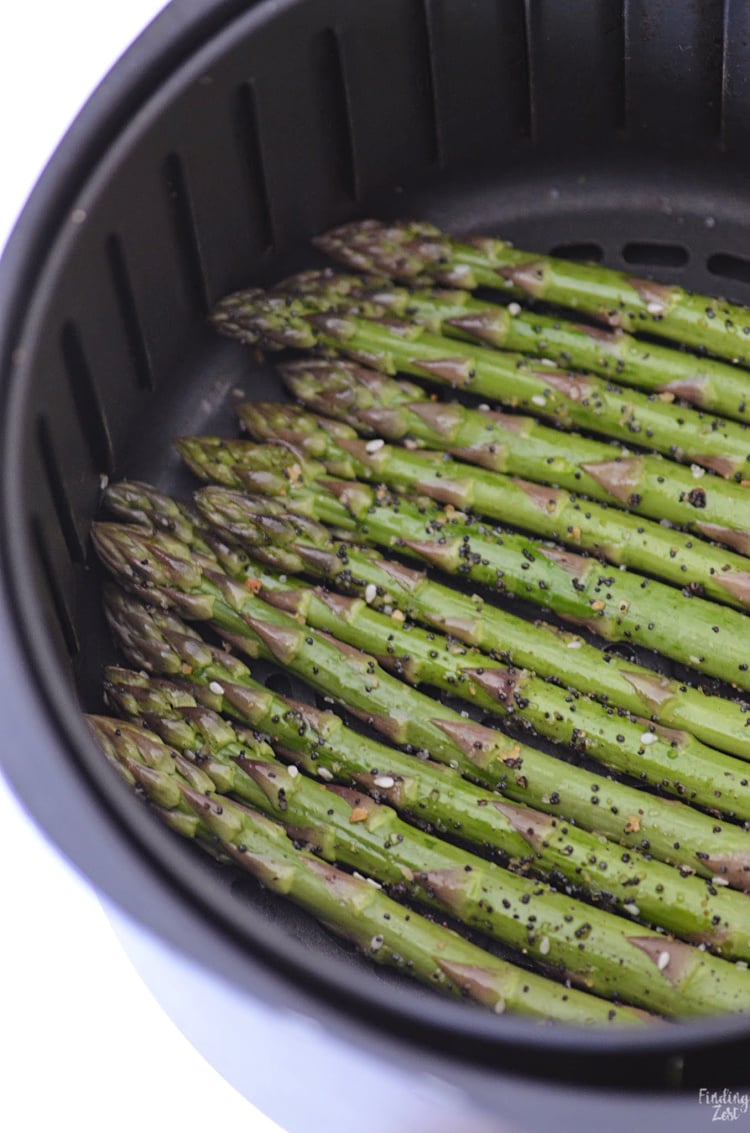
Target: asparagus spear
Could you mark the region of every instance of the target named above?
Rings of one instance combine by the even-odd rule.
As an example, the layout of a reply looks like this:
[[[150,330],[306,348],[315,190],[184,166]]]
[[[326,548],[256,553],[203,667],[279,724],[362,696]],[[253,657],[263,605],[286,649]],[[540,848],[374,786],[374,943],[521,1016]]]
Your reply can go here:
[[[520,535],[497,531],[454,510],[429,507],[358,482],[320,478],[318,468],[299,457],[294,459],[295,480],[286,479],[283,489],[291,511],[356,533],[356,538],[392,549],[442,570],[547,609],[609,641],[625,641],[658,651],[684,664],[745,689],[750,689],[746,644],[747,622],[743,613],[680,593],[668,585],[624,571],[603,567],[599,561]],[[262,445],[247,449],[233,483],[262,491],[268,490],[265,473],[256,479],[253,466],[262,471],[269,462]],[[190,451],[190,467],[209,482],[220,476],[220,482],[227,483],[233,470],[194,444]],[[300,482],[310,476],[313,487]]]
[[[720,955],[741,960],[750,959],[750,909],[745,895],[687,876],[636,851],[624,852],[605,840],[514,804],[499,801],[496,795],[471,785],[446,766],[423,760],[415,769],[414,760],[347,728],[336,715],[281,697],[247,677],[242,685],[225,681],[221,694],[184,680],[179,684],[112,667],[107,671],[106,700],[125,716],[141,720],[171,746],[231,760],[235,744],[258,743],[243,732],[233,733],[224,720],[199,704],[206,700],[269,736],[278,753],[311,774],[359,785],[378,801],[386,801],[399,812],[482,851],[497,850],[517,869],[562,880],[567,892],[592,894],[608,908],[623,906],[632,914],[636,900],[641,919],[695,943],[703,942]],[[216,781],[217,790],[234,790]]]
[[[747,832],[715,820],[680,803],[645,795],[632,787],[567,764],[519,742],[507,741],[493,730],[474,724],[455,712],[404,686],[400,687],[412,710],[412,720],[400,701],[390,717],[374,710],[380,708],[395,682],[384,673],[370,672],[370,663],[366,661],[365,718],[393,742],[421,749],[423,740],[428,741],[430,757],[453,766],[467,778],[477,780],[514,802],[554,815],[560,815],[580,826],[669,862],[739,889],[750,890],[750,851]],[[116,590],[107,595],[107,615],[115,635],[129,661],[153,672],[171,676],[189,675],[223,699],[211,707],[231,708],[238,700],[227,685],[247,683],[247,668],[235,657],[205,645],[196,635],[189,636],[178,619],[147,610]],[[346,659],[328,681],[318,662],[314,634],[310,672],[320,688],[359,712],[363,700],[358,694],[359,676]],[[253,642],[233,633],[232,639],[248,652],[254,648]],[[428,716],[414,716],[418,704]],[[434,726],[435,712],[439,713],[436,743]]]
[[[393,375],[401,371],[475,393],[552,420],[563,429],[584,428],[630,443],[634,441],[683,461],[700,465],[726,477],[743,478],[750,465],[750,434],[743,424],[707,416],[693,409],[676,406],[631,389],[624,390],[601,378],[549,368],[533,369],[523,355],[503,354],[488,348],[435,335],[418,324],[390,318],[364,318],[352,312],[310,313],[310,299],[267,295],[252,291],[233,294],[220,301],[212,319],[218,331],[246,342],[306,348],[322,346]]]
[[[712,413],[746,422],[750,413],[748,374],[729,363],[651,342],[645,342],[621,329],[607,330],[523,309],[516,303],[503,306],[476,299],[470,292],[456,289],[407,289],[382,280],[337,275],[329,271],[302,273],[283,283],[284,292],[316,295],[328,293],[340,303],[346,301],[362,305],[362,313],[386,313],[424,323],[432,332],[463,338],[506,350],[544,358],[567,368],[588,371],[670,398],[680,398]]]
[[[368,271],[408,281],[424,276],[442,285],[472,290],[481,286],[519,293],[587,313],[607,325],[651,334],[702,349],[733,362],[750,363],[750,313],[746,308],[684,290],[678,286],[661,284],[595,265],[582,264],[515,249],[505,241],[477,236],[459,242],[430,224],[365,221],[340,227],[315,241],[318,247],[356,271]]]
[[[247,500],[245,538],[254,537],[253,554],[269,566],[294,574],[308,573],[348,593],[365,597],[370,605],[390,612],[397,611],[520,668],[528,668],[557,681],[564,675],[565,686],[668,727],[689,731],[711,746],[750,760],[750,731],[746,704],[711,696],[611,653],[603,653],[580,637],[543,623],[530,623],[473,595],[469,596],[391,560],[382,559],[377,551],[332,539],[330,530],[313,520],[290,516],[285,501],[257,496]],[[145,484],[122,483],[110,485],[105,496],[106,504],[122,518],[146,523],[171,531],[172,506],[162,509],[163,495]],[[210,545],[234,578],[242,578],[247,567],[245,556],[213,538]],[[180,536],[188,545],[206,551],[200,529],[181,527]],[[283,469],[278,473],[283,487]]]
[[[750,974],[726,961],[639,926],[636,931],[628,921],[579,902],[404,824],[391,810],[350,789],[328,789],[300,775],[294,777],[280,764],[246,757],[237,743],[229,765],[209,757],[206,778],[213,784],[231,779],[232,789],[259,802],[297,840],[313,848],[316,857],[353,866],[398,893],[454,917],[540,962],[551,972],[597,994],[622,998],[663,1014],[710,1014],[719,1011],[741,1012],[750,1008]],[[191,787],[187,803],[200,799],[205,816],[217,816],[222,845],[239,848],[247,820],[245,810],[221,793],[205,795]],[[155,741],[136,726],[100,719],[96,726],[121,742],[123,736],[148,759],[148,749]],[[157,742],[157,757],[165,765],[170,758],[170,748]],[[281,892],[290,884],[287,867]],[[174,782],[166,772],[168,788],[174,791]],[[379,932],[373,946],[381,945]]]
[[[750,771],[745,763],[706,746],[686,732],[663,729],[617,713],[579,695],[573,695],[527,671],[513,669],[464,646],[456,646],[441,635],[412,626],[401,626],[390,617],[370,609],[363,599],[348,598],[297,582],[294,586],[262,572],[260,595],[307,624],[378,658],[379,663],[413,685],[428,684],[492,714],[507,717],[560,744],[568,745],[608,766],[693,803],[750,821]],[[207,489],[200,494],[202,511],[223,535],[243,540],[247,525],[244,498],[224,489]]]
[[[705,596],[740,609],[750,609],[750,572],[747,559],[687,534],[584,499],[563,490],[539,485],[450,459],[447,454],[414,451],[360,439],[353,429],[286,404],[248,401],[237,409],[244,428],[258,441],[289,442],[294,448],[322,462],[331,473],[386,484],[401,494],[421,493],[440,503],[446,503],[597,555],[602,559],[668,581],[693,594]],[[237,463],[242,463],[242,441],[231,447]]]
[[[641,515],[674,523],[732,546],[744,553],[750,552],[750,502],[745,488],[712,476],[704,477],[698,465],[691,470],[659,456],[639,455],[575,434],[562,434],[530,418],[468,408],[456,402],[434,402],[420,386],[404,381],[397,381],[345,360],[303,359],[278,367],[288,385],[306,404],[376,436],[445,450],[472,464],[548,484],[628,509]]]
[[[637,1009],[615,1005],[520,968],[472,944],[457,933],[403,907],[380,888],[293,847],[282,826],[217,792],[212,779],[200,768],[139,728],[92,716],[90,724],[107,758],[131,785],[141,789],[161,818],[181,835],[220,846],[238,866],[252,874],[265,887],[290,899],[378,964],[393,967],[441,991],[470,998],[501,1014],[505,1009],[532,1017],[579,1025],[641,1025],[648,1019]]]

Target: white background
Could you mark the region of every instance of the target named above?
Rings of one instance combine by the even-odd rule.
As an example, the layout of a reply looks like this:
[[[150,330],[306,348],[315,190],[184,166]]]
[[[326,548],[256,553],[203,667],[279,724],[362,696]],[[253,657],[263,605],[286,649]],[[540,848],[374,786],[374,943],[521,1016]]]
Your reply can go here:
[[[222,1080],[181,1035],[153,999],[129,962],[93,893],[53,851],[22,812],[0,776],[0,888],[3,914],[0,926],[0,1130],[9,1133],[38,1133],[42,1130],[75,1128],[76,1133],[195,1133],[230,1129],[250,1133],[279,1133],[279,1127],[259,1113]],[[0,30],[0,248],[4,246],[15,219],[45,163],[82,104],[115,60],[163,5],[157,0],[125,0],[124,4],[95,0],[4,0]]]

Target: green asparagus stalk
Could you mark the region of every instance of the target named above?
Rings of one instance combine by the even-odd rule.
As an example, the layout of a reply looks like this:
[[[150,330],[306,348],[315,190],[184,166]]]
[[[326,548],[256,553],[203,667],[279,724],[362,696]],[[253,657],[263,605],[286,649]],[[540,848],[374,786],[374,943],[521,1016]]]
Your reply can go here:
[[[307,348],[321,346],[374,367],[392,376],[402,371],[490,398],[508,406],[551,419],[563,429],[585,428],[628,443],[636,442],[682,461],[711,469],[721,476],[742,479],[750,465],[750,432],[738,422],[708,417],[697,411],[665,402],[631,389],[622,389],[599,377],[548,368],[533,369],[523,355],[506,354],[469,343],[434,335],[418,324],[390,318],[364,318],[352,312],[310,313],[310,300],[261,294],[253,291],[232,294],[219,303],[212,319],[218,331],[245,342]]]
[[[611,998],[619,997],[663,1014],[707,1014],[750,1009],[750,973],[687,944],[631,924],[624,919],[586,905],[406,825],[390,809],[349,788],[331,789],[292,773],[278,763],[241,755],[242,745],[235,743],[228,763],[210,758],[200,767],[210,783],[230,781],[234,791],[250,797],[276,818],[294,839],[314,848],[315,857],[355,867],[387,887],[482,931],[588,991]],[[219,817],[223,845],[237,846],[244,833],[245,810],[223,794],[203,795],[192,787],[187,802],[203,798],[204,813]],[[148,747],[155,742],[137,726],[101,719],[95,725],[117,741],[124,737],[148,759]],[[158,756],[165,764],[170,758],[170,748],[157,742]]]
[[[365,598],[369,604],[396,617],[407,616],[518,667],[535,670],[539,675],[557,680],[564,676],[565,687],[596,697],[604,703],[671,728],[689,731],[712,747],[750,760],[750,731],[747,705],[707,694],[611,653],[603,653],[579,636],[539,622],[531,623],[484,601],[480,596],[463,594],[397,562],[381,558],[378,551],[331,539],[331,531],[313,520],[290,516],[285,501],[259,496],[248,498],[243,537],[253,541],[253,555],[270,567],[294,574],[306,573],[331,584],[337,590]],[[111,485],[104,496],[107,504],[119,517],[171,531],[172,502],[148,485],[123,482]],[[235,579],[243,579],[243,571],[253,575],[256,568],[228,545],[212,537],[212,549]],[[189,545],[205,551],[201,530],[181,527],[179,537]]]
[[[248,401],[237,408],[243,426],[257,441],[288,442],[296,449],[322,462],[331,473],[386,484],[400,494],[422,494],[432,499],[586,551],[618,566],[623,565],[739,609],[750,609],[750,572],[747,559],[683,532],[581,498],[564,490],[546,487],[457,461],[442,453],[413,451],[359,438],[354,429],[287,404]],[[232,448],[238,464],[242,463],[242,441]]]
[[[288,387],[307,405],[328,416],[343,420],[368,435],[447,451],[469,463],[568,490],[658,520],[665,520],[729,545],[746,554],[750,551],[750,505],[746,489],[713,476],[704,476],[699,466],[689,469],[658,456],[628,452],[577,434],[562,434],[528,417],[468,408],[456,402],[433,401],[422,387],[403,381],[397,381],[347,361],[322,359],[298,360],[279,367]]]
[[[328,293],[339,301],[360,304],[362,313],[388,313],[425,324],[431,332],[463,338],[508,351],[539,357],[570,369],[588,371],[671,399],[680,398],[708,412],[746,422],[750,414],[748,374],[729,363],[640,339],[620,329],[609,330],[522,309],[516,302],[504,306],[477,299],[469,292],[456,289],[408,289],[383,280],[308,271],[285,281],[282,289],[289,293],[320,295]]]
[[[683,804],[649,795],[591,771],[577,768],[477,724],[405,686],[396,709],[386,703],[390,689],[399,684],[365,660],[365,719],[394,743],[429,752],[431,758],[455,767],[461,774],[499,792],[512,801],[566,819],[579,826],[693,872],[739,889],[750,890],[750,847],[747,832],[704,815]],[[197,636],[187,636],[177,620],[148,610],[116,591],[107,596],[107,615],[114,634],[131,663],[166,676],[190,676],[223,699],[208,706],[231,710],[237,698],[225,691],[229,683],[246,684],[249,673],[238,659],[204,645]],[[313,654],[309,670],[315,687],[361,713],[360,674],[353,669],[355,656],[339,654],[340,668],[327,680],[319,661],[315,634],[304,634],[306,650]],[[255,647],[251,641],[232,633],[232,640],[249,652]],[[292,670],[304,675],[302,667]]]
[[[642,920],[732,959],[750,960],[750,909],[746,896],[687,875],[635,851],[625,852],[601,838],[515,804],[499,801],[496,795],[470,784],[444,765],[414,760],[347,728],[337,716],[279,696],[248,677],[242,685],[226,681],[219,693],[184,680],[179,684],[112,667],[107,671],[106,700],[123,715],[140,720],[176,749],[202,752],[204,771],[206,754],[232,760],[236,745],[258,744],[244,732],[233,734],[224,720],[200,704],[206,699],[268,736],[281,755],[314,776],[357,784],[379,801],[386,801],[401,814],[429,824],[442,835],[481,849],[499,851],[515,869],[564,880],[566,891],[583,896],[587,891],[607,908],[623,907],[631,916],[636,902]],[[216,779],[216,789],[232,792],[235,786]]]
[[[310,853],[295,849],[281,825],[216,791],[213,779],[203,770],[139,728],[93,716],[89,723],[106,756],[128,783],[142,791],[163,820],[183,836],[218,845],[240,867],[254,876],[263,886],[297,904],[376,963],[397,969],[438,990],[472,999],[500,1013],[506,1010],[538,1018],[578,1025],[641,1025],[648,1019],[639,1010],[610,1003],[518,967],[474,945],[456,933],[404,907],[366,879],[344,872]],[[247,761],[261,782],[264,764]],[[289,773],[278,770],[289,784]],[[246,771],[245,782],[255,782]]]
[[[413,685],[425,684],[462,699],[485,712],[510,719],[560,744],[564,744],[612,768],[692,803],[750,821],[750,771],[745,763],[706,746],[686,732],[664,729],[607,709],[584,696],[572,694],[525,670],[516,670],[435,633],[411,625],[402,627],[390,617],[371,609],[363,599],[344,597],[297,581],[293,586],[265,573],[260,574],[261,596],[306,624],[376,657],[381,665]],[[202,510],[223,535],[242,540],[247,525],[244,498],[224,489],[207,489],[200,494]]]
[[[301,456],[293,461],[300,480],[310,475],[313,487],[287,479],[283,489],[291,511],[343,529],[348,526],[358,539],[394,550],[467,581],[479,583],[507,596],[525,599],[609,641],[624,641],[660,652],[675,660],[744,689],[750,689],[746,644],[747,624],[744,614],[680,592],[662,583],[608,567],[590,558],[517,534],[497,531],[458,512],[431,507],[399,497],[389,497],[385,489],[374,489],[361,482],[320,478],[316,465],[308,466]],[[267,453],[258,445],[254,454],[249,447],[234,480],[235,485],[263,492],[269,488],[265,474],[255,479],[253,463],[262,471],[268,464]],[[227,483],[232,469],[223,463],[218,474],[214,452],[192,446],[189,465],[206,480]]]
[[[665,285],[595,265],[577,263],[516,249],[508,242],[479,236],[460,241],[447,236],[431,224],[366,221],[343,226],[317,240],[317,246],[355,271],[367,271],[408,281],[424,277],[446,286],[471,290],[485,286],[528,296],[588,314],[610,326],[652,334],[682,344],[693,346],[734,362],[749,363],[750,313],[746,308],[685,290],[677,285]]]

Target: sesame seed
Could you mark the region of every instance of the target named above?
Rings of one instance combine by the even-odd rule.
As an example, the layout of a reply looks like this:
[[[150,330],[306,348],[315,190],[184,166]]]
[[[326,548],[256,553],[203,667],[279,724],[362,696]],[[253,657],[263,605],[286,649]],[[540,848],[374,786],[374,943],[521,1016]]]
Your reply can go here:
[[[544,955],[548,954],[550,950],[550,942],[548,937],[544,936],[540,942],[539,949],[540,953]]]
[[[640,737],[640,742],[645,745],[654,744],[652,743],[658,742],[658,738],[655,734],[650,732],[645,732]]]
[[[722,886],[729,886],[729,881],[725,877],[717,876],[712,877],[712,884]]]
[[[531,398],[531,402],[536,405],[542,407],[546,405],[546,398],[542,395],[533,395]]]
[[[493,1011],[498,1014],[502,1014],[505,1012],[506,1006],[505,1000],[500,996],[494,1004]]]
[[[299,769],[294,765],[290,765],[287,769],[290,777],[295,778],[299,775]]]
[[[380,775],[373,780],[374,786],[384,789],[391,789],[395,784],[395,780],[392,776],[384,775]]]
[[[210,691],[216,695],[224,695],[224,689],[222,685],[218,682],[214,680],[210,682],[209,687]]]
[[[704,476],[706,471],[704,468],[694,463],[690,465],[690,470],[693,478],[698,479]]]
[[[583,642],[579,639],[574,639],[567,642],[567,649],[578,649],[582,648]]]
[[[320,778],[326,781],[332,781],[334,777],[330,771],[326,767],[320,766],[317,770]]]
[[[664,309],[662,304],[656,301],[652,301],[647,304],[647,312],[653,315],[658,315],[662,314]]]
[[[515,317],[521,313],[521,306],[517,302],[513,302],[508,305],[508,311],[510,315]]]
[[[377,596],[377,588],[374,583],[370,583],[366,586],[364,594],[365,600],[368,604],[372,604]]]
[[[374,453],[381,449],[385,445],[385,441],[380,438],[376,438],[367,442],[365,448],[366,452],[370,454]]]
[[[671,958],[670,953],[666,951],[662,951],[659,955],[657,962],[657,966],[660,971],[662,971],[669,965]]]

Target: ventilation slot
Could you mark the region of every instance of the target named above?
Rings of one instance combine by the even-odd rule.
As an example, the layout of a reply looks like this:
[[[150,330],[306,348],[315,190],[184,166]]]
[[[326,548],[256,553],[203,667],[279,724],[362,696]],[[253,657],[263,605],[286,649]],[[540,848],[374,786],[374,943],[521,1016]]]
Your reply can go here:
[[[136,384],[139,388],[152,390],[155,385],[151,361],[136,303],[134,292],[121,241],[117,235],[111,233],[106,242],[106,255],[113,287],[125,334],[129,346]]]
[[[746,283],[750,283],[750,260],[740,257],[722,253],[717,253],[710,256],[707,261],[708,271],[713,275]]]
[[[320,52],[319,83],[322,99],[321,112],[323,133],[330,141],[333,162],[338,172],[340,182],[346,194],[355,201],[359,201],[360,194],[355,161],[351,108],[341,41],[336,28],[326,28],[320,35]]]
[[[179,258],[182,264],[183,274],[196,312],[202,316],[208,313],[210,306],[195,217],[185,169],[182,161],[177,154],[171,153],[163,164],[169,202],[174,221],[175,239]]]
[[[433,24],[433,0],[419,0],[419,12],[422,38],[424,46],[425,70],[430,121],[430,142],[433,162],[441,168],[445,166],[445,149],[440,124],[441,118],[438,103],[437,47]]]
[[[113,449],[101,402],[92,373],[81,342],[79,331],[74,323],[68,322],[63,327],[61,334],[61,349],[73,399],[83,435],[87,443],[94,469],[99,474],[111,475],[114,467]]]
[[[628,119],[628,108],[626,56],[627,48],[626,12],[627,6],[625,0],[621,3],[618,3],[613,11],[612,22],[605,33],[612,41],[611,65],[613,69],[612,78],[613,86],[616,92],[614,106],[614,128],[623,135],[627,133]]]
[[[47,420],[42,415],[37,418],[37,445],[59,523],[71,561],[80,565],[85,562],[85,549],[80,538],[69,499],[64,486],[64,481]]]
[[[558,245],[551,249],[549,255],[585,263],[590,262],[600,263],[604,257],[604,250],[599,244],[592,242],[581,242],[577,243],[567,243]]]
[[[518,132],[520,136],[534,141],[536,137],[536,121],[537,115],[532,46],[532,23],[531,0],[516,0],[516,8],[521,8],[517,22],[520,43],[518,54],[509,66],[510,73],[515,80],[518,89],[524,91],[524,97],[519,99],[518,114]]]
[[[689,252],[684,246],[673,244],[666,244],[646,242],[630,242],[623,247],[622,256],[626,263],[648,266],[667,267],[683,267],[689,262]]]
[[[275,243],[275,228],[262,148],[257,100],[254,84],[250,81],[243,84],[237,92],[235,114],[238,143],[242,152],[243,164],[248,176],[248,192],[260,235],[260,246],[263,251],[271,250]]]
[[[68,653],[71,658],[76,656],[80,651],[80,643],[66,602],[61,589],[57,573],[53,567],[52,560],[43,535],[43,523],[34,515],[31,520],[31,538],[35,546],[63,639]]]

